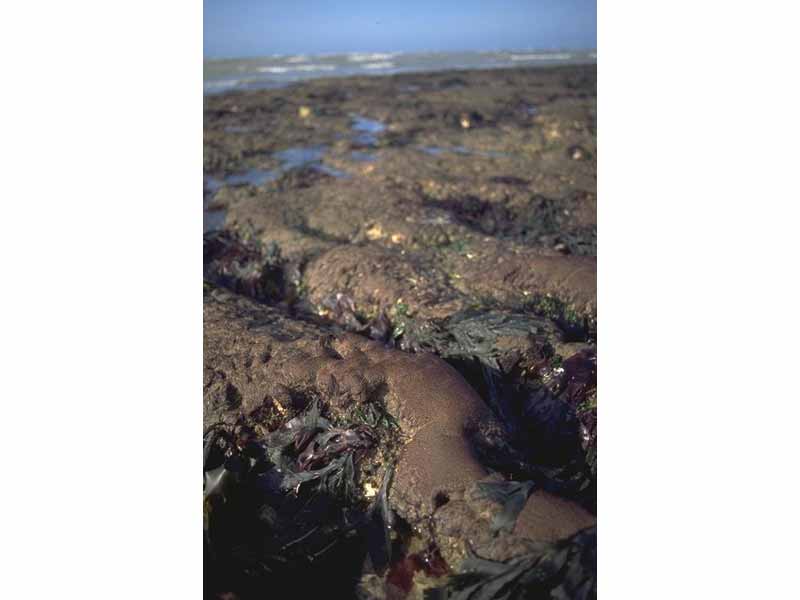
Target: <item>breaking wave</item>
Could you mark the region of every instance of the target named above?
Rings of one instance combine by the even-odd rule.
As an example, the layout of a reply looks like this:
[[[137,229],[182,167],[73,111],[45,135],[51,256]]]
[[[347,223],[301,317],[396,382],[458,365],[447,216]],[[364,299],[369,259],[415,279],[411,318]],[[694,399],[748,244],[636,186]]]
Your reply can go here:
[[[572,54],[564,53],[533,53],[531,54],[512,54],[509,58],[513,61],[544,60],[568,60],[572,58]]]
[[[281,66],[276,66],[258,67],[257,72],[279,74],[290,72],[301,72],[324,71],[331,71],[338,68],[334,65],[316,64],[311,64],[307,65],[299,65],[291,67]]]
[[[384,61],[387,59],[394,57],[397,53],[353,53],[348,55],[348,60],[352,62]]]
[[[362,64],[361,67],[365,69],[383,69],[392,68],[396,65],[392,62],[388,61],[380,62],[368,63]]]

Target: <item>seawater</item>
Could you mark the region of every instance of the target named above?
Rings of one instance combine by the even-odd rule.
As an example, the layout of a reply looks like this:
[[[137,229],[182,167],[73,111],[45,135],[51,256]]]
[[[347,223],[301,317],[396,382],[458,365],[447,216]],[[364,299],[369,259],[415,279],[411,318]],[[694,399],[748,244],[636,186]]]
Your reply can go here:
[[[364,75],[380,75],[410,72],[425,72],[449,70],[483,69],[578,64],[592,64],[596,62],[596,52],[592,50],[566,50],[550,51],[528,50],[512,50],[508,51],[400,53],[402,52],[329,54],[325,55],[278,55],[259,58],[204,60],[204,94],[220,93],[233,90],[275,88],[282,87],[297,81],[325,77]]]

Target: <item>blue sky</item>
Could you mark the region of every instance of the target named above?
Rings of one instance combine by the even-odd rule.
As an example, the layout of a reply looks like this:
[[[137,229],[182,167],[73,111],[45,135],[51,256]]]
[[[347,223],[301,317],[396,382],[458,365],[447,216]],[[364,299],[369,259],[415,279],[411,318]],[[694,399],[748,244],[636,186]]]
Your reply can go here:
[[[399,0],[391,2],[344,0],[204,0],[204,57],[209,58],[260,56],[275,54],[308,54],[359,51],[371,52],[390,51],[523,49],[579,49],[596,47],[596,0]]]

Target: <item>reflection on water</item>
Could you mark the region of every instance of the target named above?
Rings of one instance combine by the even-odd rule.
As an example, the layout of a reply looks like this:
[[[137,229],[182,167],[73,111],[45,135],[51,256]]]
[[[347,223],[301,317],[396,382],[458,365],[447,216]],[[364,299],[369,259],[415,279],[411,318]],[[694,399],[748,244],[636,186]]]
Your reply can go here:
[[[290,148],[284,151],[276,152],[273,156],[282,161],[280,169],[283,172],[308,167],[319,172],[324,173],[339,178],[350,178],[348,173],[322,163],[323,156],[327,150],[327,146],[322,145],[320,146]]]
[[[367,132],[376,134],[382,132],[386,129],[386,125],[379,121],[362,117],[358,115],[351,115],[353,122],[352,128],[356,131],[363,132]]]
[[[220,189],[227,186],[233,187],[249,185],[259,187],[277,179],[286,172],[307,167],[317,171],[338,178],[350,178],[349,174],[343,171],[321,163],[328,146],[294,147],[274,153],[273,157],[281,162],[280,167],[271,170],[257,169],[251,169],[243,173],[232,174],[220,179],[204,175],[204,232],[221,228],[225,218],[225,211],[221,209],[209,210],[209,206]]]
[[[313,165],[312,164],[312,168],[320,172],[325,173],[332,176],[337,178],[346,179],[350,178],[350,174],[343,171],[327,165],[321,164]]]
[[[274,157],[282,162],[281,169],[284,171],[305,166],[309,164],[321,161],[327,149],[327,146],[314,146],[310,147],[295,147],[274,153]]]
[[[382,122],[357,115],[350,115],[352,120],[352,130],[358,133],[354,138],[354,145],[362,147],[372,147],[377,145],[377,135],[385,131],[386,125]]]

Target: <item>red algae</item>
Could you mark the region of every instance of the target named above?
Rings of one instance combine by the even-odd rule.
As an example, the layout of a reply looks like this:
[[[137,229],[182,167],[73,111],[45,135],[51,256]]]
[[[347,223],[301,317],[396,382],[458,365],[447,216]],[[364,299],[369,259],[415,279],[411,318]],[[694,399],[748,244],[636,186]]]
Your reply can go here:
[[[403,597],[409,594],[413,587],[416,573],[421,572],[430,577],[434,578],[446,576],[450,573],[450,569],[436,545],[432,543],[423,551],[408,555],[393,564],[386,575],[386,583],[394,586],[403,592]]]

